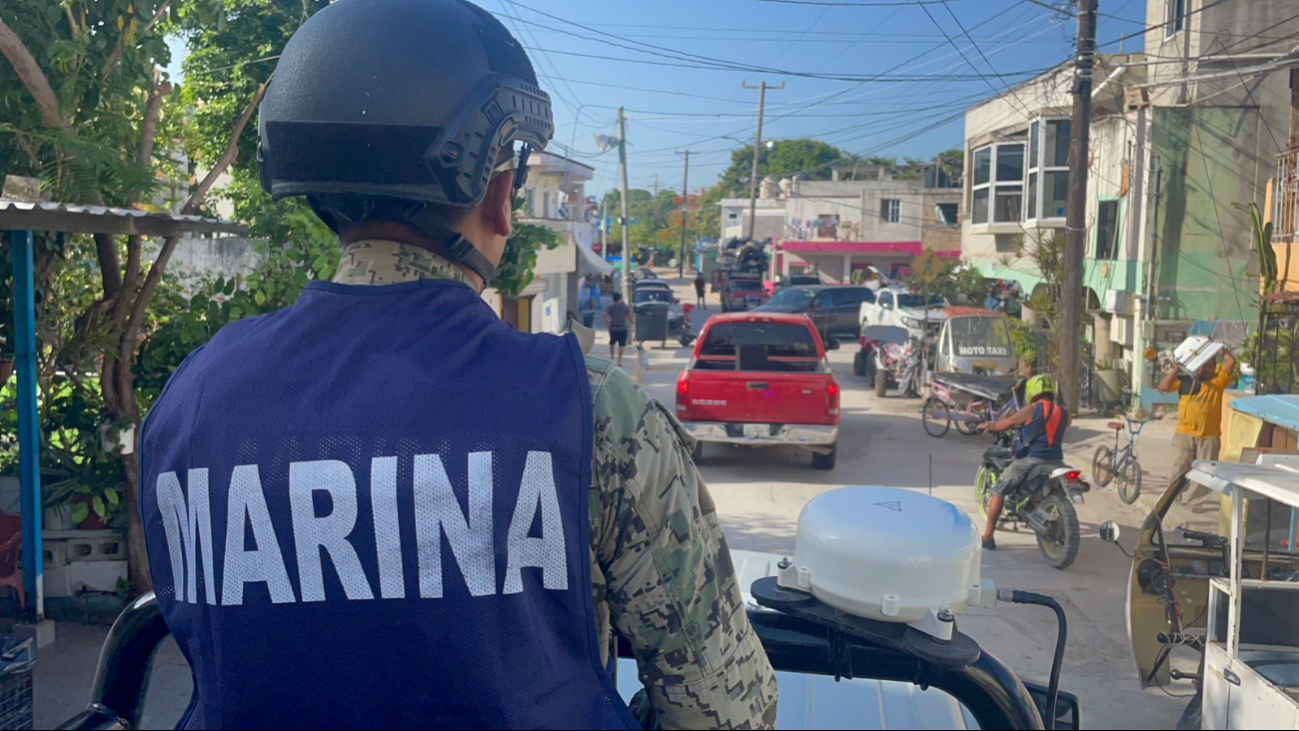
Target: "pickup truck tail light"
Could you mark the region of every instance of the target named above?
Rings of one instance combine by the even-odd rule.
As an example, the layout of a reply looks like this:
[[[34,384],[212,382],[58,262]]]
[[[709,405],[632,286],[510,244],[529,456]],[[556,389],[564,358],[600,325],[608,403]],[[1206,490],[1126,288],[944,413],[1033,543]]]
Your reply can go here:
[[[678,412],[683,412],[688,409],[689,387],[689,382],[687,374],[682,374],[677,382],[676,395],[676,408]]]
[[[832,380],[827,384],[827,403],[829,414],[836,416],[839,414],[840,406],[840,390],[838,384]]]

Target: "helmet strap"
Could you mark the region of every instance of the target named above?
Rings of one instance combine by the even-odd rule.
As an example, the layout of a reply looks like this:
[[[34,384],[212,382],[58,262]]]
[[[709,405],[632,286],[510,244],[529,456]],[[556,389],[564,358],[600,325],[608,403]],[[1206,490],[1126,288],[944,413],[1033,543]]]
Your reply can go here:
[[[426,238],[437,243],[435,253],[454,264],[463,266],[471,270],[482,279],[484,288],[489,287],[498,269],[462,235],[454,231],[441,222],[425,206],[421,206],[404,221]]]

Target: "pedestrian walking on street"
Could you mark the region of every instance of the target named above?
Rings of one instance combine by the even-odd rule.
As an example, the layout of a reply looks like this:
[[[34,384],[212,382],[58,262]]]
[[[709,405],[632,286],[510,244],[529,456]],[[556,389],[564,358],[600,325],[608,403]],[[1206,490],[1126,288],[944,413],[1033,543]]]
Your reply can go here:
[[[707,309],[706,302],[706,280],[700,271],[694,280],[694,285],[697,296],[697,304],[702,309]]]
[[[1169,485],[1178,485],[1184,478],[1195,460],[1218,460],[1221,441],[1223,391],[1233,382],[1237,360],[1231,353],[1223,349],[1223,361],[1220,365],[1214,360],[1204,364],[1197,373],[1192,376],[1181,372],[1175,367],[1166,374],[1157,387],[1163,393],[1179,393],[1178,422],[1173,439],[1174,455]],[[1202,509],[1199,502],[1209,491],[1198,485],[1193,493],[1182,498],[1198,512]]]
[[[513,231],[512,211],[532,158],[546,147],[555,131],[550,103],[524,50],[495,17],[466,0],[336,0],[307,18],[284,47],[259,111],[261,182],[274,201],[300,196],[339,238],[342,259],[331,280],[310,282],[294,306],[229,324],[180,365],[147,415],[140,439],[140,506],[151,573],[161,615],[191,666],[194,689],[180,729],[273,728],[511,729],[772,728],[776,715],[776,679],[749,618],[711,497],[692,462],[690,441],[672,415],[610,362],[584,355],[576,335],[520,334],[483,301]],[[614,626],[636,658],[640,690],[635,712],[622,700],[612,676]]]
[[[628,341],[630,324],[634,324],[634,315],[628,305],[622,301],[622,294],[615,291],[612,295],[613,303],[603,312],[603,318],[610,335],[610,357],[620,368],[623,364],[623,353]]]

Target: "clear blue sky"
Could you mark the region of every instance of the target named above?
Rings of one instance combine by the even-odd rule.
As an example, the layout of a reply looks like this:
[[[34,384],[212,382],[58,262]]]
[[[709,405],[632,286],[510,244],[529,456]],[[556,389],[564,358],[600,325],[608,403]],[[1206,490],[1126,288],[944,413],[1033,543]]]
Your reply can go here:
[[[753,140],[758,92],[740,88],[743,82],[785,83],[784,90],[768,92],[764,139],[815,138],[854,153],[924,158],[961,144],[963,120],[957,113],[977,101],[1071,57],[1076,21],[1024,0],[951,0],[945,3],[861,7],[834,0],[819,4],[754,0],[521,0],[474,0],[498,16],[528,49],[544,87],[554,98],[557,129],[553,150],[573,149],[575,158],[597,169],[587,194],[598,194],[617,185],[617,152],[597,154],[594,133],[614,134],[617,106],[627,107],[631,187],[651,188],[656,174],[661,188],[681,190],[683,161],[673,150],[692,149],[690,189],[712,184],[729,163],[731,151]],[[1146,0],[1100,0],[1099,40],[1104,52],[1117,52],[1120,46],[1105,42],[1143,30]],[[717,68],[717,60],[767,69],[838,76],[907,75],[961,77],[936,80],[886,81],[835,80]],[[1020,74],[981,80],[941,33],[946,32],[981,74]],[[644,44],[671,50],[678,58],[664,58]],[[1125,41],[1127,50],[1141,50],[1141,37]],[[676,67],[702,55],[698,68]],[[176,48],[172,71],[178,71],[182,48]]]
[[[555,101],[557,142],[578,152],[577,158],[596,167],[596,179],[587,192],[598,194],[617,184],[616,152],[586,158],[596,152],[593,133],[614,134],[616,106],[627,107],[631,187],[650,188],[657,172],[661,188],[681,189],[683,160],[673,150],[692,148],[690,188],[711,184],[730,162],[730,151],[753,140],[758,91],[741,89],[742,82],[785,83],[785,90],[768,92],[764,139],[812,137],[856,153],[922,157],[962,144],[962,117],[922,132],[993,92],[941,35],[946,32],[984,75],[1047,68],[1071,57],[1077,23],[1022,0],[952,0],[947,4],[864,7],[780,3],[755,0],[657,0],[653,2],[612,2],[605,0],[482,0],[530,50],[534,65]],[[974,77],[964,80],[883,83],[816,79],[758,72],[671,67],[676,61],[604,44],[597,37],[623,45],[648,44],[725,61],[788,71],[857,76],[877,74],[958,75]],[[1099,25],[1099,42],[1140,31],[1144,27],[1145,0],[1102,0]],[[988,79],[999,91],[1027,76]],[[1140,49],[1141,38],[1125,41],[1127,49]],[[977,51],[961,31],[962,24],[978,45]],[[604,59],[639,59],[647,64]],[[572,26],[576,22],[600,33]],[[598,34],[620,36],[630,43]]]

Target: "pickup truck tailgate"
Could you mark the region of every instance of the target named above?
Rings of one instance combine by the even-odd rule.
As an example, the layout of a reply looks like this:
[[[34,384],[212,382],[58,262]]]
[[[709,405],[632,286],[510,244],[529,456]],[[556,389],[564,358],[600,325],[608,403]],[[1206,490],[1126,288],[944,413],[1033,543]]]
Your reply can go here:
[[[678,398],[678,414],[684,421],[759,424],[833,425],[837,423],[837,386],[824,361],[824,350],[810,322],[806,318],[776,317],[755,314],[709,323],[703,334],[696,359],[680,381]]]
[[[828,388],[832,376],[824,373],[794,373],[694,370],[689,377],[689,420],[701,421],[798,424],[830,424]]]

